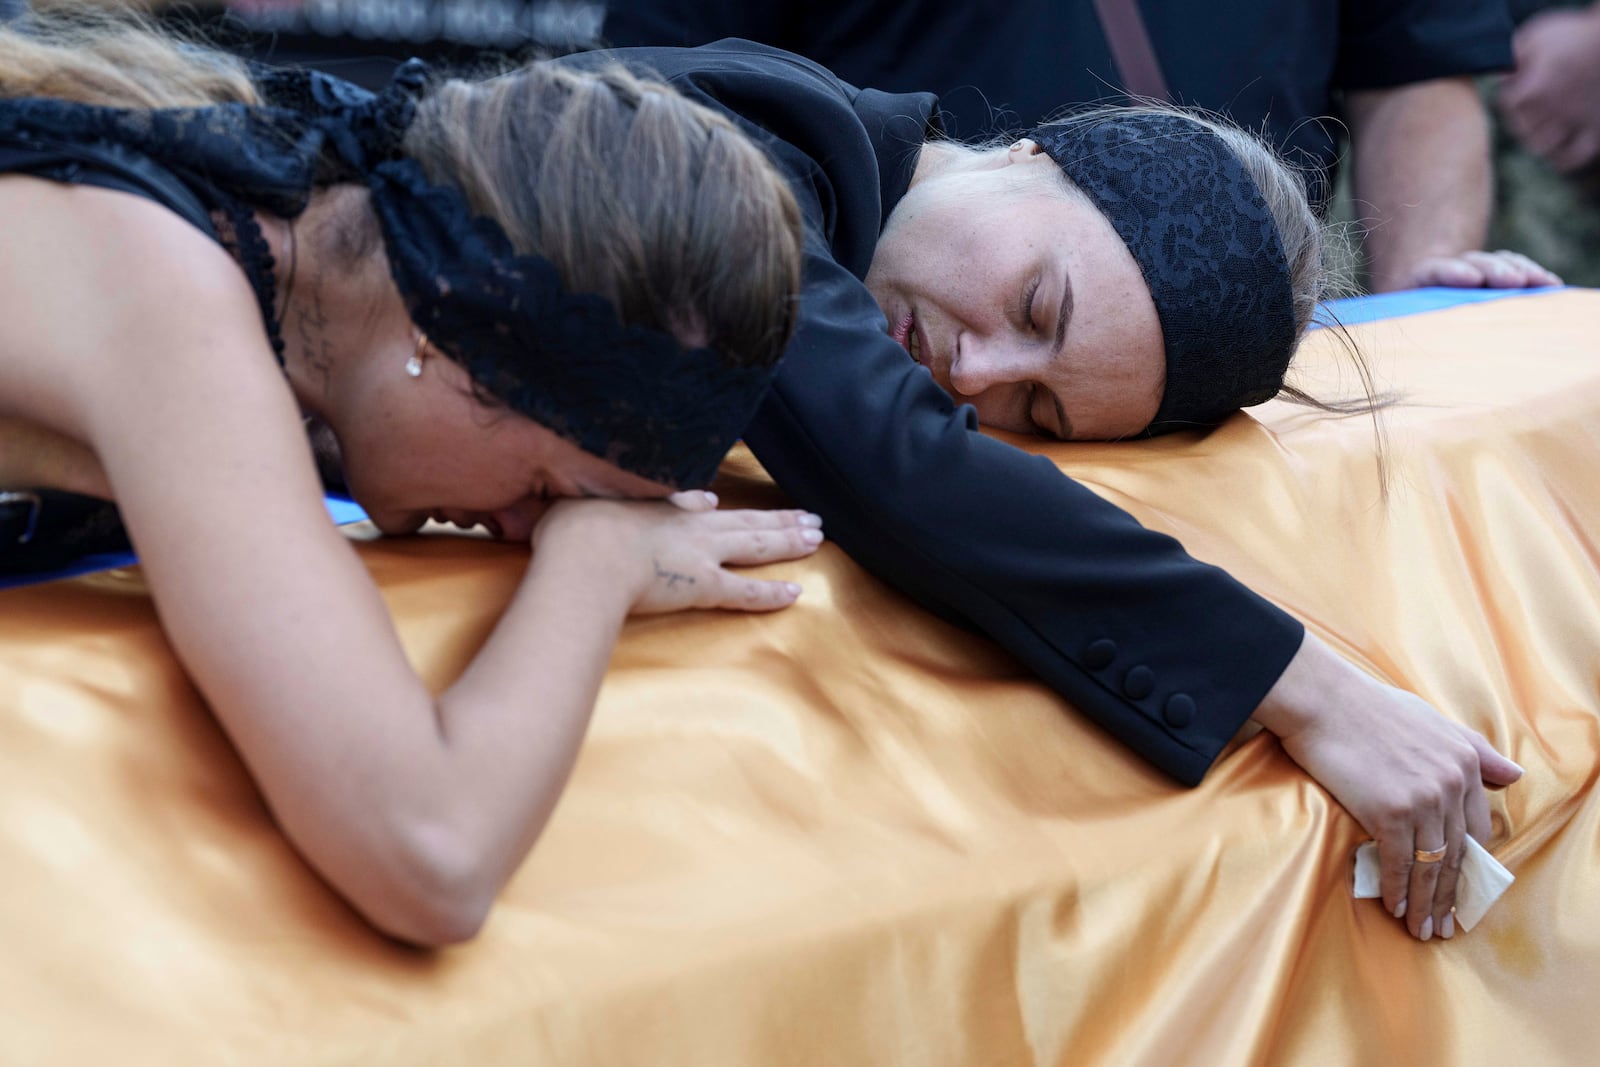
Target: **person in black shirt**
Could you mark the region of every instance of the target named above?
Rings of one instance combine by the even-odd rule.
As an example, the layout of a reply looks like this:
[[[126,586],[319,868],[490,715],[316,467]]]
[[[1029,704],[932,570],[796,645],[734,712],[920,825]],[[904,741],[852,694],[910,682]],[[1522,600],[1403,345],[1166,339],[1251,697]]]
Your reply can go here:
[[[1271,5],[1255,0],[1111,0],[1014,0],[998,4],[955,4],[939,0],[782,0],[756,4],[736,0],[608,0],[603,35],[614,46],[693,46],[728,37],[744,37],[807,56],[852,84],[893,91],[937,92],[952,131],[965,139],[1029,128],[1068,105],[1125,101],[1130,79],[1118,68],[1100,10],[1121,7],[1139,12],[1172,102],[1212,110],[1263,136],[1311,177],[1314,204],[1330,197],[1344,133],[1348,130],[1355,218],[1368,228],[1363,244],[1373,288],[1381,290],[1426,285],[1514,287],[1555,283],[1555,277],[1523,256],[1484,252],[1492,184],[1486,119],[1469,76],[1511,66],[1511,25],[1503,0],[1307,0]]]

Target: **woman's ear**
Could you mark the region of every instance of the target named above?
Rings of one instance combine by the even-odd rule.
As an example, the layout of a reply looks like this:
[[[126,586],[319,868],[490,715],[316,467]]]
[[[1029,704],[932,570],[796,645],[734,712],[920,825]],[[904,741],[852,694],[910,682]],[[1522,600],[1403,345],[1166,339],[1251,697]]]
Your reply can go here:
[[[1053,162],[1038,143],[1032,139],[1024,137],[1012,143],[1006,150],[1006,160],[1007,164],[1024,163],[1033,163],[1042,160]]]

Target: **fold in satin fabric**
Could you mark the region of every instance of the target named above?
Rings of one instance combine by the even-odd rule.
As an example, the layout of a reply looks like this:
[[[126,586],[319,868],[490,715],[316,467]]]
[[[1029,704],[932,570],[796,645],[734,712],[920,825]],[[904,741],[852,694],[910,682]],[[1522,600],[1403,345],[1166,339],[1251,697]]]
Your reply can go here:
[[[1522,783],[1493,796],[1496,855],[1518,879],[1473,932],[1420,945],[1375,902],[1350,898],[1350,852],[1367,835],[1264,734],[1241,739],[1195,791],[1175,787],[1081,720],[989,643],[919,612],[833,549],[766,572],[805,584],[799,606],[771,616],[683,615],[631,621],[613,661],[586,746],[555,818],[474,944],[430,955],[399,948],[375,935],[309,872],[274,827],[238,759],[169,652],[137,571],[0,592],[0,1063],[746,1065],[1581,1063],[1599,1042],[1600,904],[1600,540],[1600,294],[1575,291],[1469,306],[1352,329],[1383,383],[1407,395],[1385,418],[1389,495],[1382,495],[1370,420],[1335,419],[1276,401],[1211,433],[1112,446],[1044,446],[1068,472],[1285,605],[1352,659],[1478,729],[1528,771]],[[526,551],[457,538],[361,545],[417,668],[437,688],[461,671],[514,590]],[[1325,330],[1309,342],[1300,383],[1324,395],[1349,392],[1340,336]],[[734,455],[719,486],[727,505],[780,500],[748,455]]]

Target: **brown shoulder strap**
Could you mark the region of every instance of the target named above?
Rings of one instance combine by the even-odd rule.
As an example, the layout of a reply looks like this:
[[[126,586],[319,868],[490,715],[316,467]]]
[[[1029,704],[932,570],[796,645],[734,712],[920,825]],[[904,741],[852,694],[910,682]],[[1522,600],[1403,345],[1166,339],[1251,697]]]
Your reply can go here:
[[[1130,96],[1168,101],[1172,100],[1136,0],[1093,0],[1095,9],[1108,43],[1125,90]]]

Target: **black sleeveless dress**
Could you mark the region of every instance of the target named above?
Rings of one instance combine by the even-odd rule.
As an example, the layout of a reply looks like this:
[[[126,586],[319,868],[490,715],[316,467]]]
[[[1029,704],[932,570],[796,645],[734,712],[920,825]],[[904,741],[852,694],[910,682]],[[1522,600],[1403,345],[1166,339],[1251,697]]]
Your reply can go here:
[[[0,489],[0,575],[15,576],[53,572],[91,556],[128,552],[131,546],[113,503],[92,497],[46,489]],[[217,236],[213,221],[199,199],[177,178],[142,155],[113,144],[26,143],[0,139],[0,174],[24,174],[59,182],[94,186],[145,197],[166,207],[211,236]]]
[[[255,75],[266,106],[223,105],[149,112],[98,107],[51,99],[0,99],[0,174],[22,174],[63,183],[94,186],[143,197],[163,206],[223,245],[241,266],[255,290],[268,337],[282,362],[282,346],[275,319],[272,260],[252,214],[259,207],[288,218],[301,212],[313,187],[343,178],[308,118],[365,106],[374,98],[364,90],[320,73],[261,69]],[[130,543],[113,503],[46,488],[0,486],[0,578],[57,572],[91,556],[129,551]]]

